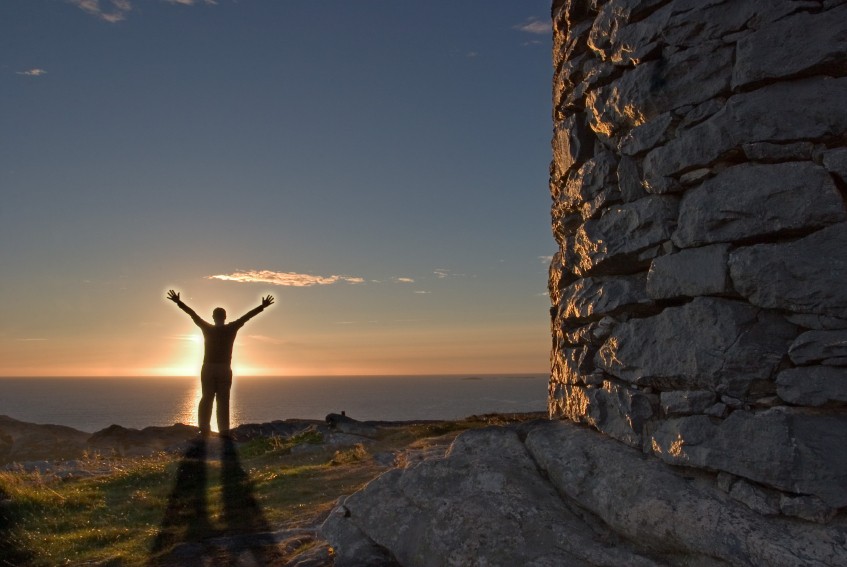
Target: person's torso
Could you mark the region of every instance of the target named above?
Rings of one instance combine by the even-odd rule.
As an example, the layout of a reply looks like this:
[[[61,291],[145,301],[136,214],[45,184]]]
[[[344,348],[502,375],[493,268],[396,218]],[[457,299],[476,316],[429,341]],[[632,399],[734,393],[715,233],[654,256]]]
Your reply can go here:
[[[205,346],[204,363],[222,363],[229,364],[231,361],[234,342],[237,332],[241,326],[233,324],[228,324],[224,325],[212,325],[202,328]]]

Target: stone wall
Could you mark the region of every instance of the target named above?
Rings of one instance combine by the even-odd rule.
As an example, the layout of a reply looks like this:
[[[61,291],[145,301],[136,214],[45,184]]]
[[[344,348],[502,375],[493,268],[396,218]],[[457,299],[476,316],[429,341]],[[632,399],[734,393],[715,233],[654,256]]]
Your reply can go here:
[[[847,504],[847,92],[847,0],[555,0],[552,7],[554,27],[552,226],[559,249],[551,264],[549,284],[553,339],[549,416],[581,422],[668,463],[712,471],[723,489],[758,512],[826,521]]]

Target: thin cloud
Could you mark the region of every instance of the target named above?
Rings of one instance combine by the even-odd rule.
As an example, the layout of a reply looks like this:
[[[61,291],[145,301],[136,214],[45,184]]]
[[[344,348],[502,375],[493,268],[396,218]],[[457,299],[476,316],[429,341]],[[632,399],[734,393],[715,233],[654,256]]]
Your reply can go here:
[[[543,35],[552,33],[552,26],[551,22],[534,17],[530,17],[525,23],[514,26],[514,29],[527,33]]]
[[[35,68],[24,71],[19,71],[15,73],[18,75],[34,77],[39,77],[46,74],[46,70],[39,68]]]
[[[439,279],[454,278],[458,278],[467,277],[467,275],[463,273],[455,273],[447,269],[438,268],[433,270],[433,274]]]
[[[329,285],[341,282],[356,284],[364,283],[364,278],[342,275],[320,276],[290,272],[279,272],[267,270],[250,270],[246,271],[239,271],[229,274],[209,275],[207,279],[216,279],[226,281],[232,281],[240,283],[262,283],[281,286],[294,287],[309,287],[317,285]]]
[[[283,339],[261,335],[252,334],[247,336],[247,338],[261,342],[276,345],[284,345],[290,342]]]
[[[404,277],[398,277],[394,278],[394,281],[398,283],[413,283],[416,281],[412,278]]]
[[[199,3],[197,0],[166,0],[168,3],[189,6]],[[211,5],[216,5],[218,1],[214,0],[203,0],[202,4],[203,3]]]
[[[416,294],[420,294],[423,295],[432,293],[430,291],[418,290],[417,290],[413,292]]]
[[[130,0],[104,0],[101,4],[101,0],[70,0],[70,2],[85,12],[109,23],[116,23],[125,20],[128,13],[132,11],[132,5]]]
[[[479,53],[475,51],[470,51],[466,53],[465,57],[471,59],[477,58],[479,55]]]
[[[552,255],[548,256],[538,256],[538,258],[541,262],[543,264],[547,264],[551,263],[553,259]]]

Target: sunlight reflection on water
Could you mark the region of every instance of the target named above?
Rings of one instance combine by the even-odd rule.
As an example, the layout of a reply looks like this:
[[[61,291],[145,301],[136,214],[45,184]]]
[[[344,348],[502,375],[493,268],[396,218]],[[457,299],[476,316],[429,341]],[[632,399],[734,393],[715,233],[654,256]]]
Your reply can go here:
[[[177,410],[169,421],[176,423],[180,423],[193,425],[197,425],[197,409],[202,393],[200,384],[198,380],[192,390],[188,392],[188,395],[184,396],[182,401]],[[216,426],[213,426],[217,431]]]

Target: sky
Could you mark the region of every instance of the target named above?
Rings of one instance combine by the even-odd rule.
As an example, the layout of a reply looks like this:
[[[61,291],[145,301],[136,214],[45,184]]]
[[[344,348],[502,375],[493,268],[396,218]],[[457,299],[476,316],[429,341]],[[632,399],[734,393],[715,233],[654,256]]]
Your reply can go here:
[[[239,331],[232,367],[239,375],[295,375],[541,373],[549,371],[549,299],[546,294],[547,267],[555,247],[550,231],[549,203],[551,40],[548,0],[324,0],[10,0],[0,4],[0,376],[196,375],[202,360],[202,338],[191,320],[164,296],[172,288],[207,321],[214,307],[225,307],[231,321],[259,304],[263,295],[272,294],[277,302]]]

